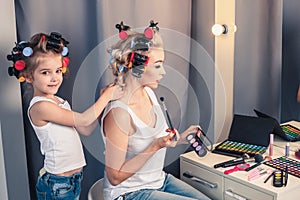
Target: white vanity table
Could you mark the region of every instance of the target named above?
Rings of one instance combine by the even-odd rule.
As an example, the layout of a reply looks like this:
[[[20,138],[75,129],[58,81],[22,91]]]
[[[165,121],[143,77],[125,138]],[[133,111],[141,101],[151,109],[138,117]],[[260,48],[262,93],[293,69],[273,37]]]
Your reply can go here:
[[[235,158],[227,156],[211,153],[210,152],[204,157],[197,156],[195,152],[191,151],[180,156],[180,178],[213,199],[220,200],[242,199],[265,200],[296,200],[300,199],[300,178],[290,175],[288,177],[288,182],[286,187],[281,187],[277,188],[272,185],[272,177],[266,184],[264,181],[267,175],[264,175],[252,181],[248,181],[248,172],[242,171],[238,171],[225,176],[224,171],[229,168],[219,168],[215,169],[213,166],[218,163],[219,163],[233,159]],[[279,138],[275,137],[274,143],[273,158],[281,157],[285,155],[285,146],[287,142]],[[300,148],[300,141],[296,142],[290,142],[290,157],[295,159],[294,152],[297,148]],[[297,127],[300,127],[300,122],[292,121],[288,123]],[[272,168],[266,165],[261,165],[265,169]],[[268,155],[268,149],[265,154]]]

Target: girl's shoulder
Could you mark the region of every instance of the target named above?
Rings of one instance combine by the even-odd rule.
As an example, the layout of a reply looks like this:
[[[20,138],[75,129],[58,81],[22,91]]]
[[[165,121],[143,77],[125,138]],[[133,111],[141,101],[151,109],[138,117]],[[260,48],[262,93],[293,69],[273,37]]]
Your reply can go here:
[[[31,99],[30,103],[29,108],[38,103],[39,104],[47,104],[52,103],[57,105],[58,103],[52,99],[48,98],[49,97],[39,96],[35,96]],[[60,103],[58,104],[62,104],[66,102],[61,98],[57,96],[55,96],[59,101]]]
[[[31,99],[29,107],[31,107],[35,104],[39,102],[50,102],[55,103],[53,100],[46,97],[40,96],[35,96]]]

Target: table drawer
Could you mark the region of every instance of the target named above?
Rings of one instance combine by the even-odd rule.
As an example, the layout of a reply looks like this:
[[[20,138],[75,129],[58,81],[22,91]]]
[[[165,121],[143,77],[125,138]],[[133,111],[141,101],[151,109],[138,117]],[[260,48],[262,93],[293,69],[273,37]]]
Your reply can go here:
[[[238,199],[239,200],[274,200],[274,198],[272,195],[264,193],[264,192],[257,190],[247,186],[240,183],[238,183],[227,178],[225,178],[224,183],[224,199],[227,200],[234,200]]]
[[[220,200],[222,199],[223,191],[223,177],[207,170],[201,168],[185,161],[181,160],[180,169],[180,175],[181,179],[194,187],[206,195],[213,199]]]

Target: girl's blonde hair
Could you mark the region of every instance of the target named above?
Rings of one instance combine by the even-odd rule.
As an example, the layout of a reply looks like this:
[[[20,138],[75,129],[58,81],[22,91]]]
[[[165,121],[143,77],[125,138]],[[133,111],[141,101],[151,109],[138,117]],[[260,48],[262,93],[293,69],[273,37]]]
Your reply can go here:
[[[58,45],[54,48],[49,47],[49,45],[50,35],[47,35],[43,33],[39,33],[31,37],[30,42],[31,45],[33,50],[33,54],[32,56],[25,59],[26,67],[26,72],[32,74],[32,73],[37,67],[42,59],[49,54],[60,55],[62,60],[64,56],[62,54],[64,48],[66,44],[65,45],[65,40],[62,38],[60,38],[60,41]]]
[[[68,50],[67,46],[68,42],[63,38],[62,38],[60,33],[53,32],[48,35],[44,33],[39,33],[32,36],[29,42],[25,41],[16,44],[11,53],[12,54],[7,56],[8,60],[13,61],[13,66],[9,68],[9,75],[14,76],[18,78],[21,83],[26,79],[23,77],[31,76],[34,71],[37,67],[42,59],[46,56],[50,54],[61,55],[62,61],[68,62],[62,65],[67,65],[69,61],[67,55],[68,57]],[[27,50],[27,53],[24,53],[24,50]]]
[[[36,69],[39,64],[43,59],[52,54],[55,55],[60,55],[62,60],[63,73],[67,72],[67,67],[69,63],[68,53],[68,49],[67,47],[68,41],[61,37],[61,34],[56,32],[52,32],[48,35],[44,33],[39,33],[32,36],[29,42],[27,41],[23,41],[16,44],[11,53],[11,54],[7,55],[7,59],[13,62],[13,66],[8,67],[8,72],[10,76],[15,76],[20,82],[24,82],[26,79],[25,77],[29,78],[33,78],[33,73]],[[26,89],[24,95],[25,98],[29,97],[30,93],[32,90],[32,86],[30,83],[26,85]]]

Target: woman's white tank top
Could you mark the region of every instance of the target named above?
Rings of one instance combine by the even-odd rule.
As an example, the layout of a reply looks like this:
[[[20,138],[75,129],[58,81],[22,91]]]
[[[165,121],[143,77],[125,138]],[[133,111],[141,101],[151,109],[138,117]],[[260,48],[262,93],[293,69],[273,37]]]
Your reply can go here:
[[[122,102],[118,101],[114,101],[109,104],[106,108],[101,119],[102,124],[105,117],[111,109],[119,107],[125,110],[129,113],[137,131],[128,138],[128,145],[126,159],[128,160],[130,159],[148,147],[153,141],[153,139],[159,137],[167,135],[166,129],[168,128],[165,118],[160,106],[157,101],[155,94],[150,88],[146,87],[145,88],[153,104],[154,113],[156,114],[156,123],[154,127],[150,127],[137,117],[135,113],[126,105]],[[163,171],[166,149],[167,148],[163,148],[158,151],[147,161],[143,167],[132,176],[127,179],[118,185],[115,186],[111,185],[105,174],[104,179],[104,199],[109,200],[114,199],[121,195],[125,193],[131,192],[142,189],[156,189],[160,188],[163,184],[165,177],[165,172]],[[103,129],[103,125],[101,128],[103,139],[105,142],[105,137]]]

